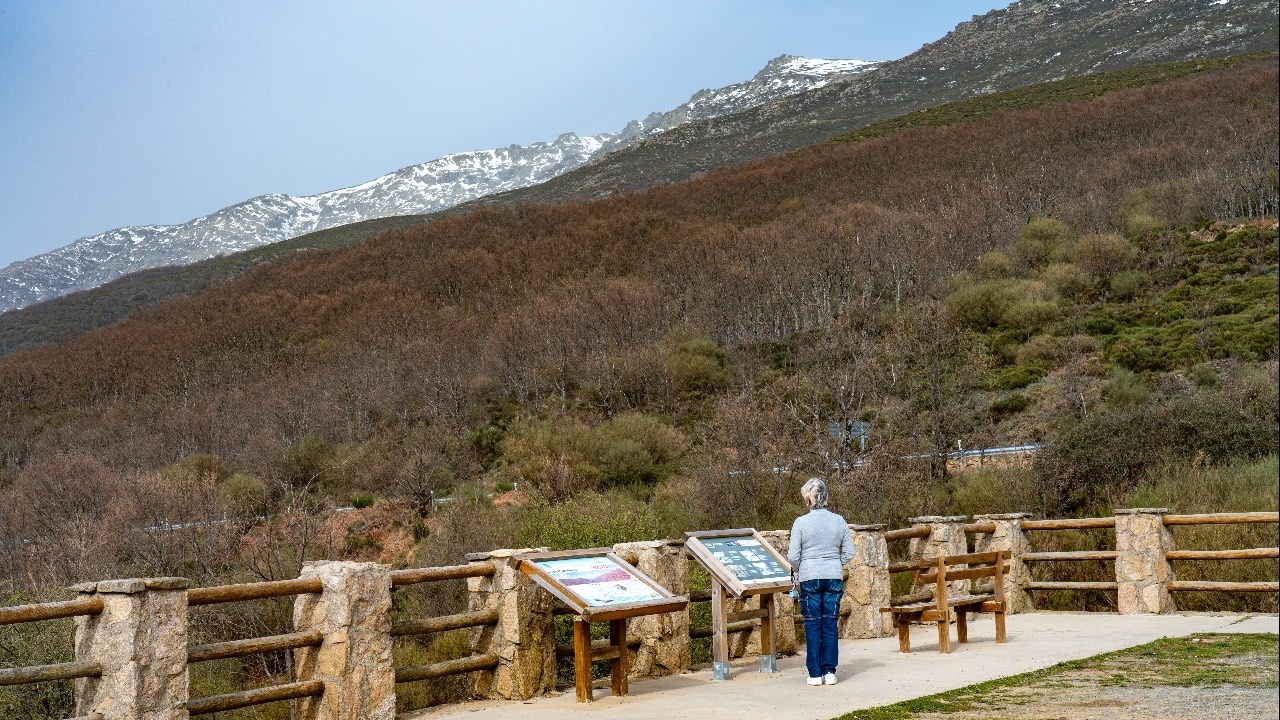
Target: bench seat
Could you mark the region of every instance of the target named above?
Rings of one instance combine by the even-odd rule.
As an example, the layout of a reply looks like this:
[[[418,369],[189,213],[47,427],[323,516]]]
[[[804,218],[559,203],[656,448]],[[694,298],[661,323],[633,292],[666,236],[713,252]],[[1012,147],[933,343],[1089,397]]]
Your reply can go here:
[[[907,604],[879,608],[882,613],[892,613],[897,627],[901,652],[910,653],[909,624],[915,621],[937,623],[940,653],[950,653],[949,625],[952,619],[956,620],[958,641],[962,643],[967,642],[967,616],[969,612],[989,612],[995,614],[997,643],[1006,642],[1005,623],[1004,574],[1008,571],[1005,562],[1010,556],[1009,550],[938,558],[920,561],[914,568],[913,579],[918,582],[933,582],[937,585],[934,599]],[[972,578],[993,577],[992,593],[951,595],[948,591],[947,581]]]

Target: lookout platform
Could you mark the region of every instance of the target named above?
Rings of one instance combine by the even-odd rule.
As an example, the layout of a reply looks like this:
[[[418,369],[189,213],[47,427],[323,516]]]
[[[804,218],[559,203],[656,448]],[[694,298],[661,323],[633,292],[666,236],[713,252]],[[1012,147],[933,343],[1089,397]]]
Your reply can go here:
[[[755,656],[734,662],[728,682],[712,682],[711,667],[663,678],[633,680],[626,697],[610,697],[607,678],[598,684],[595,703],[577,703],[573,691],[526,701],[484,701],[447,705],[402,715],[399,720],[553,720],[575,717],[614,720],[704,720],[711,717],[765,717],[777,720],[828,720],[850,711],[890,704],[1150,642],[1162,637],[1179,637],[1197,633],[1280,633],[1278,616],[1199,613],[1124,616],[1094,613],[1031,612],[1007,617],[1008,643],[997,645],[992,617],[982,615],[970,621],[968,644],[953,644],[950,655],[937,652],[937,633],[932,624],[912,627],[912,653],[899,653],[897,637],[840,641],[839,683],[835,686],[807,687],[803,654],[778,659],[778,673],[760,674]]]

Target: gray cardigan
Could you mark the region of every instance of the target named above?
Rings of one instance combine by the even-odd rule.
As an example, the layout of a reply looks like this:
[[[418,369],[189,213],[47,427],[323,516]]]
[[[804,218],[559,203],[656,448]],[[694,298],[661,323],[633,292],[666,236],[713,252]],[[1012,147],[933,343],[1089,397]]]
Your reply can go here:
[[[791,530],[788,558],[793,570],[798,568],[800,581],[820,579],[843,579],[843,566],[855,557],[855,550],[848,525],[842,517],[825,509],[814,509],[796,519]]]

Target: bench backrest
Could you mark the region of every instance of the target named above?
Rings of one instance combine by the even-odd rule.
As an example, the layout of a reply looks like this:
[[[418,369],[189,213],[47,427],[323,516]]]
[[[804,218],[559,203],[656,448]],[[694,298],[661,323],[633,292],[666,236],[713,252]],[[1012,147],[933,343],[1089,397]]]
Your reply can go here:
[[[948,596],[947,582],[955,580],[990,577],[994,579],[994,594],[997,600],[1004,600],[1004,576],[1009,569],[1005,561],[1011,558],[1011,552],[1007,550],[937,557],[919,561],[913,574],[913,584],[936,583],[935,597],[939,610],[947,608]]]

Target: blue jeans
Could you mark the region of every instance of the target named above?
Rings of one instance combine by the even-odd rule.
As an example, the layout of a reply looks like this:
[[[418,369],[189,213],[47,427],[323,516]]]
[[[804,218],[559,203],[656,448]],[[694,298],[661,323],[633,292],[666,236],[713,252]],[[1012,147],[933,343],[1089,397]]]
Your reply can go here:
[[[843,593],[843,581],[835,579],[819,579],[800,582],[801,608],[805,627],[806,661],[809,677],[816,678],[836,671],[838,656],[837,621],[841,597]]]

